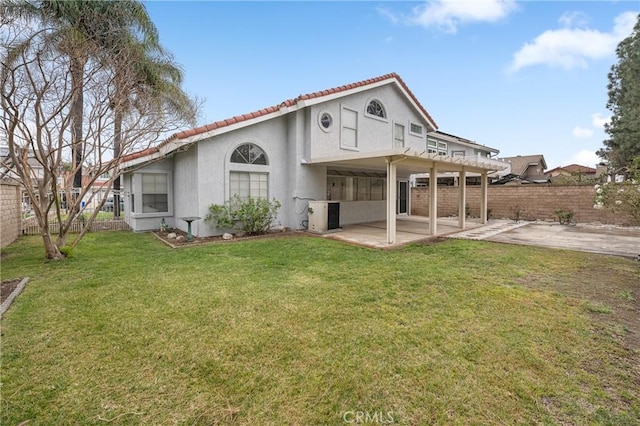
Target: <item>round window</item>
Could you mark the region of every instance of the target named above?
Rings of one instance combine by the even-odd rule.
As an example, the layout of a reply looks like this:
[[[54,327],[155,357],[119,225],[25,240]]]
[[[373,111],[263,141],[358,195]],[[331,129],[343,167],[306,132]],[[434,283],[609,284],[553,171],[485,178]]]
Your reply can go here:
[[[322,126],[323,130],[328,130],[332,126],[333,120],[332,116],[329,113],[325,112],[320,115],[320,117],[319,121],[321,128]]]

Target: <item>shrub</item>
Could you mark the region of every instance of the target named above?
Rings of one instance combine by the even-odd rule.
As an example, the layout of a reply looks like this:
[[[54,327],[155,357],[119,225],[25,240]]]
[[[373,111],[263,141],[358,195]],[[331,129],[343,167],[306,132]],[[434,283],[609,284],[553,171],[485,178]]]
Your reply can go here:
[[[236,195],[223,205],[218,205],[214,204],[209,206],[209,211],[204,220],[211,225],[219,228],[228,229],[241,229],[249,235],[257,235],[266,233],[274,220],[281,205],[279,201],[275,199],[271,201],[264,199],[250,197],[246,199],[242,199]]]
[[[558,218],[560,224],[570,224],[573,218],[574,214],[573,210],[561,208],[560,209],[556,209],[555,208],[554,213]]]
[[[594,187],[596,191],[594,208],[604,208],[617,213],[618,212],[626,214],[640,225],[640,157],[636,157],[629,170],[630,179],[620,182],[607,182]]]
[[[525,211],[524,207],[517,205],[511,208],[511,214],[512,212],[511,219],[515,221],[514,222],[518,223],[521,219],[522,221]]]

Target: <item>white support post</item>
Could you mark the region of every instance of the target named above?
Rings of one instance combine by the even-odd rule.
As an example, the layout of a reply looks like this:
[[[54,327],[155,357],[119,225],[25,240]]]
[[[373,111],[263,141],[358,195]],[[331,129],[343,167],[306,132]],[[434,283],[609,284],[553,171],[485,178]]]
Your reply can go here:
[[[487,171],[481,173],[481,204],[480,208],[481,222],[483,224],[487,223],[488,188],[488,180]]]
[[[458,177],[459,185],[459,201],[458,205],[459,223],[459,227],[464,230],[466,226],[466,173],[464,169],[459,173],[459,179]]]
[[[387,173],[387,193],[386,218],[387,244],[393,244],[396,240],[396,211],[397,193],[396,170],[396,165],[394,160],[393,162],[393,157],[386,157]]]
[[[431,167],[429,174],[429,218],[430,234],[434,236],[437,234],[437,167],[435,163]]]

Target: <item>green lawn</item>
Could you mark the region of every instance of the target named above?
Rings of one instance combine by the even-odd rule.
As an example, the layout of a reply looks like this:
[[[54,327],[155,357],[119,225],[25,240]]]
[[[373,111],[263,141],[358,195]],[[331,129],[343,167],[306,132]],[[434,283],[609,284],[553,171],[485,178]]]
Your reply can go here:
[[[593,276],[605,276],[628,301],[638,299],[638,262],[591,254],[467,241],[451,241],[390,251],[370,250],[312,237],[276,238],[171,250],[148,234],[113,232],[88,234],[69,260],[45,263],[38,237],[23,238],[2,251],[2,280],[29,275],[31,281],[2,320],[2,425],[14,425],[30,419],[28,425],[101,424],[188,425],[235,424],[312,425],[353,423],[356,418],[415,425],[436,424],[639,424],[640,413],[637,353],[624,348],[624,326],[615,333],[595,318],[613,314],[591,308],[598,305],[561,292],[562,286],[589,283]],[[531,281],[545,284],[540,288],[531,287]]]

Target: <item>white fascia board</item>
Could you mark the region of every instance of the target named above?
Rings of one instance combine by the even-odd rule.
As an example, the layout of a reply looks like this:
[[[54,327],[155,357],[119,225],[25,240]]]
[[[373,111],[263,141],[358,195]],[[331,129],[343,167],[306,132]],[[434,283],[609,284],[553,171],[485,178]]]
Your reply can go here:
[[[399,87],[401,87],[397,82],[395,78],[393,79],[389,79],[350,89],[308,99],[298,101],[297,104],[300,107],[312,106],[317,104],[326,102],[344,97],[393,83],[397,83]]]

